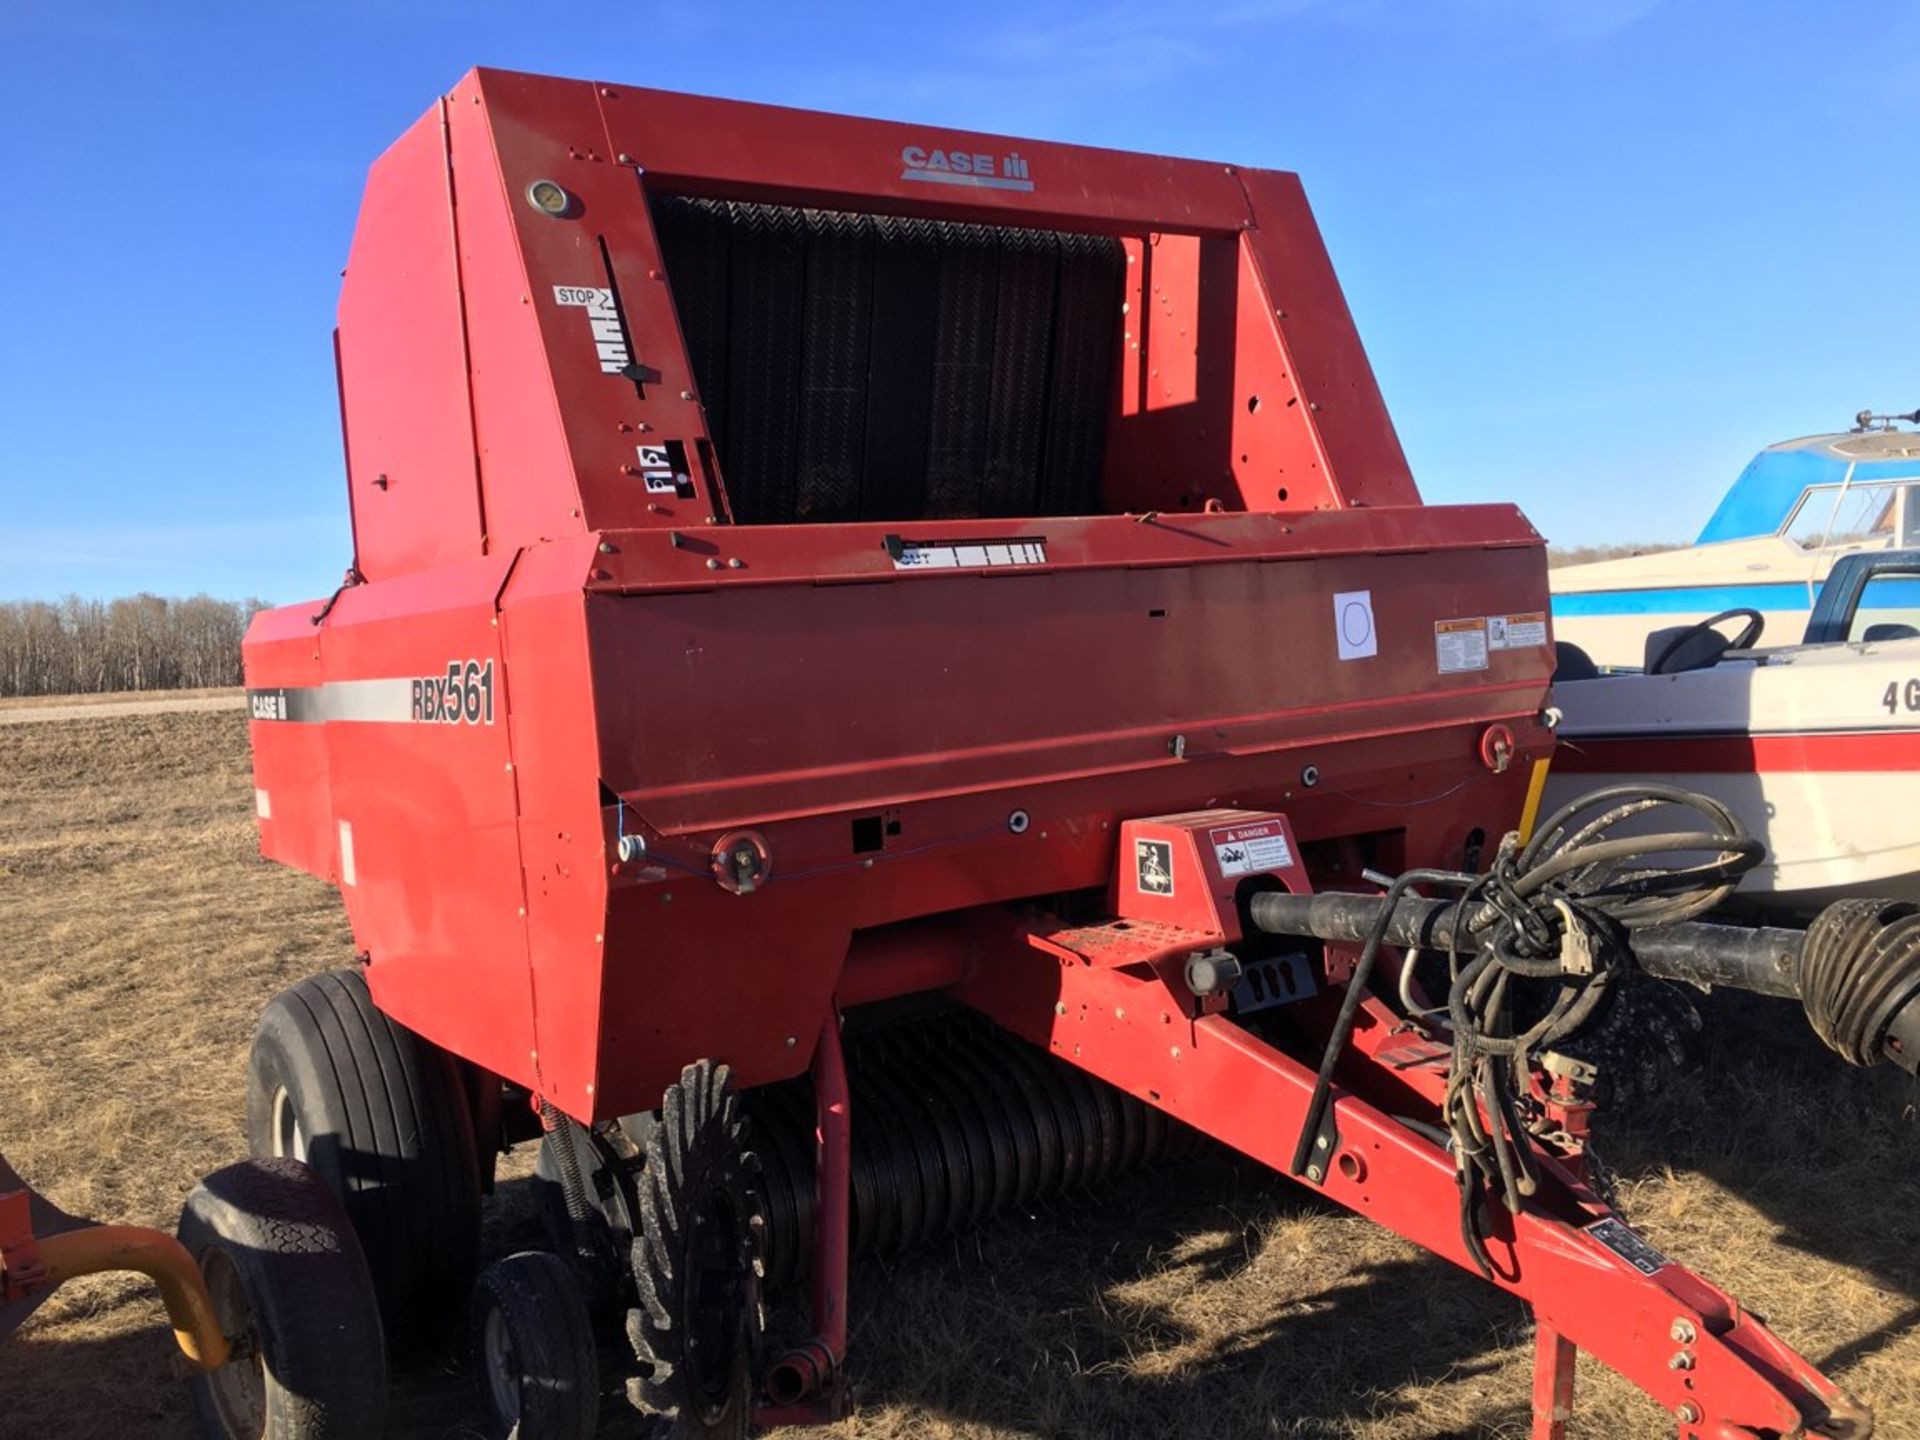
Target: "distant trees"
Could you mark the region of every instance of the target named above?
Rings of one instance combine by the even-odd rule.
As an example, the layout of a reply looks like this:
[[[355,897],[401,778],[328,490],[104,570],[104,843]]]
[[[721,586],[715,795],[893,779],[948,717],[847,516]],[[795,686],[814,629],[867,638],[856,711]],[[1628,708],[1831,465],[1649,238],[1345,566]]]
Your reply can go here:
[[[1682,543],[1668,541],[1575,546],[1550,546],[1548,552],[1550,569],[1599,561],[1665,552],[1684,547]]]
[[[108,601],[69,596],[65,600],[0,602],[0,697],[134,690],[233,686],[241,683],[240,643],[250,616],[264,607],[260,601],[228,602],[202,595],[180,600],[142,594]]]

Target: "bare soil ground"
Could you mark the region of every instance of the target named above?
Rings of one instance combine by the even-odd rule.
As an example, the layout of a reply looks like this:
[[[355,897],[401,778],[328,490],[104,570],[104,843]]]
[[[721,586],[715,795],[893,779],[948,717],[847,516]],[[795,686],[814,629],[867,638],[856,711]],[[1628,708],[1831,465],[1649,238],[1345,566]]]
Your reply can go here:
[[[245,703],[245,692],[239,688],[158,691],[118,692],[71,696],[0,697],[0,725],[60,722],[120,716],[163,714],[184,711],[205,711],[241,708]]]
[[[1405,1440],[1526,1435],[1530,1329],[1523,1311],[1469,1277],[1253,1168],[1216,1162],[1163,1171],[854,1275],[857,1412],[838,1434],[902,1438],[1278,1436]],[[0,1143],[22,1172],[69,1210],[167,1227],[195,1177],[240,1155],[243,1060],[258,1008],[283,984],[346,961],[350,944],[337,901],[325,886],[257,859],[242,714],[172,711],[0,729]],[[1845,1070],[1783,1005],[1715,1002],[1711,1051],[1659,1106],[1607,1131],[1629,1213],[1659,1246],[1730,1287],[1804,1353],[1876,1405],[1885,1438],[1920,1438],[1920,1192],[1911,1086],[1899,1077]],[[139,1284],[105,1277],[66,1288],[0,1355],[0,1435],[52,1440],[105,1434],[168,1437],[194,1433],[158,1305]],[[474,1433],[451,1358],[400,1381],[394,1435],[446,1438]],[[1672,1435],[1671,1422],[1599,1366],[1583,1362],[1578,1438]],[[524,1181],[509,1179],[495,1208],[493,1244],[511,1244],[526,1227]]]
[[[195,700],[225,697],[236,701],[245,694],[241,687],[218,687],[155,690],[115,691],[75,694],[0,697],[0,711],[54,707],[63,709],[137,702]]]

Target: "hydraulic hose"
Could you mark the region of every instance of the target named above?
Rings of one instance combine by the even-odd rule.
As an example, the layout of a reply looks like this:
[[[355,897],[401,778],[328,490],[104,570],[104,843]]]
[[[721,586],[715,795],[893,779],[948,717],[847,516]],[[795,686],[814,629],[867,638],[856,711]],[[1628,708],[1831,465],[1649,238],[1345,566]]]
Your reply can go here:
[[[1517,1212],[1535,1187],[1528,1139],[1516,1100],[1535,1052],[1567,1041],[1593,1020],[1630,965],[1629,937],[1638,930],[1690,921],[1725,899],[1764,852],[1732,812],[1713,798],[1658,784],[1604,788],[1582,797],[1546,818],[1531,843],[1509,833],[1484,875],[1432,870],[1409,872],[1391,881],[1370,905],[1365,944],[1322,1056],[1316,1087],[1296,1148],[1294,1173],[1299,1174],[1320,1128],[1327,1091],[1380,948],[1397,928],[1409,884],[1455,888],[1460,898],[1442,909],[1409,914],[1419,945],[1446,953],[1448,963],[1447,1009],[1454,1051],[1443,1112],[1462,1180],[1462,1225],[1468,1248],[1484,1272],[1492,1272],[1472,1201],[1475,1177]],[[1255,927],[1278,931],[1282,903],[1301,898],[1258,896],[1248,906]],[[1663,828],[1659,822],[1680,815],[1692,820],[1684,828]],[[1515,1002],[1527,985],[1529,1007],[1523,1019]]]

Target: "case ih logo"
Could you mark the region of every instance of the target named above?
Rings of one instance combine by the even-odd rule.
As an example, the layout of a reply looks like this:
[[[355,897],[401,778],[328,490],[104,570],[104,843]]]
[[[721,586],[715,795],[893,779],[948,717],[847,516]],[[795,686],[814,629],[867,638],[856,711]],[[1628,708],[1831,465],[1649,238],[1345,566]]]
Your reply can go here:
[[[1027,161],[1015,153],[1002,156],[954,149],[931,149],[910,145],[903,148],[901,156],[904,167],[901,178],[905,180],[1024,192],[1034,191]]]

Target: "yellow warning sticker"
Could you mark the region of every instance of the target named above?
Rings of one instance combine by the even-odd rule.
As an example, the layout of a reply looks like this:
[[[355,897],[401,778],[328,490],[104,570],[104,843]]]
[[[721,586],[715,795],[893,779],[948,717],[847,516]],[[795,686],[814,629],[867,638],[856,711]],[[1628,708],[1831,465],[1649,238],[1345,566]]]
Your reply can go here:
[[[1488,623],[1486,617],[1472,617],[1435,622],[1434,629],[1437,667],[1440,673],[1446,674],[1488,669],[1489,655]]]
[[[1548,638],[1547,616],[1544,612],[1488,616],[1489,646],[1494,650],[1524,649],[1546,646]]]

